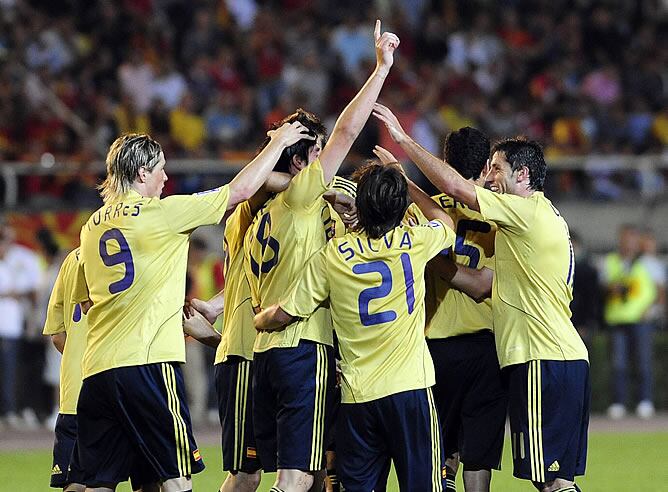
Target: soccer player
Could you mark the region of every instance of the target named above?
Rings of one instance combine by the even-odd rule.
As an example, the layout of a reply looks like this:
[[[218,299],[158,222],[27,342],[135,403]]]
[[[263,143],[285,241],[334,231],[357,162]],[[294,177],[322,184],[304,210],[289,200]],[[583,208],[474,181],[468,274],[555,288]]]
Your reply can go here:
[[[148,135],[130,134],[121,136],[111,145],[107,158],[107,176],[100,189],[105,204],[89,218],[81,233],[80,263],[74,302],[93,301],[88,316],[87,344],[83,359],[83,383],[77,407],[78,437],[77,445],[87,487],[96,490],[113,490],[119,482],[126,480],[134,466],[141,462],[145,475],[152,475],[165,491],[191,491],[191,474],[203,470],[203,463],[193,437],[180,366],[185,360],[182,318],[189,234],[198,226],[219,223],[227,211],[252,196],[266,179],[284,148],[306,137],[306,129],[297,122],[272,131],[270,144],[226,186],[194,195],[159,198],[166,180],[165,159],[159,144]]]
[[[408,205],[407,181],[397,167],[369,164],[359,172],[357,199],[359,230],[334,239],[312,257],[277,305],[272,305],[255,317],[258,330],[276,330],[296,318],[307,319],[328,299],[341,353],[342,400],[337,427],[338,469],[345,491],[369,491],[383,487],[389,460],[394,460],[401,490],[442,491],[444,479],[444,463],[437,412],[430,387],[434,384],[434,368],[424,337],[424,269],[428,261],[442,250],[454,244],[455,237],[452,220],[423,192],[421,204],[428,203],[427,215],[440,219],[416,227],[400,225]]]
[[[279,470],[273,491],[304,491],[314,485],[318,490],[322,483],[321,471],[324,466],[325,437],[331,414],[334,373],[331,318],[328,309],[322,306],[310,318],[294,322],[283,330],[258,334],[255,341],[253,384],[254,401],[253,416],[258,455],[265,471]],[[289,148],[285,155],[290,172],[294,177],[287,189],[273,198],[260,210],[246,236],[244,269],[249,282],[254,308],[264,308],[276,303],[302,269],[305,261],[325,244],[327,238],[322,225],[323,195],[368,118],[393,62],[393,54],[399,43],[398,37],[391,33],[381,33],[381,22],[377,20],[374,33],[377,66],[368,80],[338,118],[330,139],[321,151],[321,139],[303,155],[294,154]]]
[[[490,190],[475,185],[421,147],[407,135],[392,112],[382,105],[375,105],[374,114],[384,123],[391,136],[438,189],[481,214],[484,220],[496,223],[494,280],[492,292],[492,305],[497,351],[504,379],[507,380],[515,476],[532,481],[537,488],[545,492],[578,490],[574,483],[575,477],[585,473],[590,396],[588,352],[571,322],[569,305],[572,298],[573,254],[566,222],[543,192],[546,167],[541,147],[536,143],[519,138],[503,140],[492,147]]]
[[[60,380],[59,415],[56,422],[51,481],[50,485],[54,488],[61,488],[65,491],[83,492],[85,488],[83,472],[78,465],[77,459],[72,459],[77,435],[77,411],[76,407],[82,380],[81,371],[81,364],[86,342],[87,321],[80,305],[73,301],[74,288],[79,260],[79,247],[68,254],[60,269],[49,300],[45,325],[43,331],[44,335],[50,335],[55,348],[63,354],[61,361]]]
[[[253,369],[253,346],[256,334],[253,324],[254,311],[250,299],[250,288],[243,270],[243,240],[255,214],[269,197],[269,193],[280,192],[287,188],[291,178],[289,174],[273,172],[261,190],[250,199],[238,205],[225,224],[224,242],[225,260],[225,288],[208,301],[192,298],[191,303],[193,308],[204,315],[209,323],[213,323],[223,313],[223,327],[221,340],[217,347],[215,359],[215,377],[222,436],[223,470],[230,472],[220,488],[220,492],[237,491],[255,491],[259,485],[261,477],[261,465],[257,457],[252,418],[253,395],[251,389]],[[342,196],[333,189],[324,195],[341,214],[353,212],[354,202],[350,197]],[[303,111],[297,111],[298,119],[315,137],[322,128],[311,121]],[[306,139],[302,144],[302,153],[307,152],[310,142]],[[327,227],[337,225],[328,217]]]
[[[441,272],[443,257],[439,255],[431,261],[425,275],[426,289],[426,331],[427,341],[435,366],[436,382],[433,392],[444,434],[444,444],[447,472],[447,490],[455,491],[455,477],[461,460],[464,465],[463,477],[466,492],[489,491],[492,469],[500,469],[507,407],[506,391],[503,387],[493,332],[491,298],[480,302],[453,287],[449,271]],[[491,279],[493,264],[495,225],[482,219],[480,213],[444,194],[432,197],[454,221],[457,237],[451,257],[460,265],[480,270]],[[446,135],[444,150],[444,160],[453,167],[466,179],[478,186],[484,186],[490,149],[489,139],[480,131],[468,126]],[[374,152],[383,160],[396,160],[389,152],[377,146]],[[414,210],[413,204],[409,209],[409,213]]]

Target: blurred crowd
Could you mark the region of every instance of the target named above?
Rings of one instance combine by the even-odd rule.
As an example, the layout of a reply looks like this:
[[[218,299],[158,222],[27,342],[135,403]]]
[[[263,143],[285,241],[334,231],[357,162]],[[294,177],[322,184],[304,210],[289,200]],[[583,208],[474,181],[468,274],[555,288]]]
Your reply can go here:
[[[471,124],[495,137],[524,133],[545,143],[548,155],[575,155],[594,152],[633,154],[658,151],[668,144],[668,6],[659,0],[596,2],[592,0],[378,0],[367,2],[343,0],[1,0],[0,5],[0,160],[38,161],[46,151],[58,160],[81,161],[104,157],[109,144],[119,132],[149,132],[164,145],[168,157],[228,157],[254,150],[269,124],[301,106],[328,120],[338,113],[368,75],[373,61],[372,28],[376,16],[401,37],[400,55],[382,97],[424,147],[439,154],[440,139],[447,131]],[[363,135],[360,146],[369,149],[380,135]]]

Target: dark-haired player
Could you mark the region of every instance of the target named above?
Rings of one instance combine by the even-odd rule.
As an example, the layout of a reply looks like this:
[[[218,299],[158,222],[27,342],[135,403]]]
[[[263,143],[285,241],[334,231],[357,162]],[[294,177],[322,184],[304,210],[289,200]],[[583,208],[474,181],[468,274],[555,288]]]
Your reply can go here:
[[[356,202],[360,229],[331,241],[310,259],[306,267],[276,305],[268,307],[254,319],[259,330],[276,330],[296,318],[307,319],[328,299],[341,353],[342,399],[337,428],[338,471],[346,491],[355,492],[377,490],[383,487],[389,460],[394,461],[401,490],[441,491],[445,480],[439,421],[431,390],[434,380],[433,364],[424,337],[424,269],[429,259],[454,243],[455,236],[450,218],[425,194],[411,183],[411,194],[433,221],[419,226],[400,225],[408,205],[407,181],[397,167],[371,164],[359,170]]]
[[[254,424],[259,458],[265,471],[279,470],[273,490],[297,491],[308,490],[314,483],[318,489],[323,481],[320,472],[324,467],[325,437],[330,418],[335,374],[331,319],[328,308],[321,306],[309,319],[296,321],[280,331],[259,333],[255,340],[253,385],[254,401]],[[301,273],[305,261],[325,244],[327,239],[322,223],[323,195],[368,118],[393,62],[393,53],[400,41],[393,33],[381,33],[379,20],[375,25],[376,68],[359,92],[339,116],[329,140],[322,149],[322,138],[314,145],[308,145],[308,153],[285,155],[288,170],[294,177],[287,189],[270,200],[258,213],[246,237],[244,266],[251,289],[252,301],[257,308],[267,307],[277,302],[297,275]]]
[[[426,272],[426,336],[435,367],[436,383],[433,392],[444,432],[444,446],[448,471],[447,490],[455,490],[455,477],[460,461],[463,465],[464,488],[468,492],[490,491],[491,469],[500,469],[507,408],[506,392],[502,384],[494,337],[491,299],[475,299],[453,287],[448,270],[441,272],[443,259],[440,254],[431,262]],[[445,194],[432,197],[454,221],[457,238],[449,256],[458,264],[479,270],[490,279],[493,274],[495,224],[485,221],[477,211]],[[464,178],[478,186],[484,186],[490,149],[489,139],[477,129],[465,127],[446,135],[444,149],[444,160],[458,171]]]
[[[496,224],[494,281],[492,291],[492,303],[497,351],[504,378],[507,382],[515,476],[530,480],[543,492],[578,490],[573,480],[585,472],[590,396],[588,352],[570,320],[574,261],[567,223],[543,193],[546,165],[542,151],[537,143],[520,138],[503,140],[492,147],[491,171],[489,177],[492,191],[476,186],[426,151],[406,135],[399,122],[388,108],[376,104],[375,113],[385,124],[392,137],[438,189],[482,214],[483,218]]]

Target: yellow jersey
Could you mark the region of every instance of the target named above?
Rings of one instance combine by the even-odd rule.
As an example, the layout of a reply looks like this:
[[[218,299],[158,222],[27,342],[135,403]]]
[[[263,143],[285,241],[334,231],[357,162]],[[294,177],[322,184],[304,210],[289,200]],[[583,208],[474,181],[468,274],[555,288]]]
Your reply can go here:
[[[143,197],[133,190],[96,211],[82,228],[80,261],[84,270],[77,280],[75,301],[80,302],[88,298],[94,303],[88,313],[89,329],[83,363],[83,378],[112,368],[172,361],[185,363],[185,347],[182,329],[182,310],[185,297],[185,287],[189,234],[199,226],[219,223],[225,214],[229,196],[229,186],[191,195],[175,195],[163,199]]]
[[[216,350],[215,364],[222,363],[231,355],[242,357],[247,360],[253,360],[253,348],[256,332],[253,322],[254,315],[249,285],[243,269],[244,253],[243,248],[245,236],[252,222],[253,217],[249,201],[245,201],[236,207],[235,211],[229,216],[225,224],[224,239],[225,263],[225,273],[223,325],[221,341]]]
[[[483,330],[493,330],[492,303],[491,299],[478,303],[468,295],[451,287],[449,283],[427,266],[425,277],[426,287],[426,338],[439,339],[473,333]],[[457,238],[448,255],[457,263],[475,269],[489,268],[494,270],[494,241],[496,226],[492,223],[484,221],[480,213],[455,200],[448,195],[442,194],[432,197],[453,220]]]
[[[80,305],[74,299],[74,290],[79,264],[79,247],[68,254],[61,266],[49,300],[45,325],[43,331],[43,335],[53,335],[66,332],[66,339],[61,361],[60,372],[60,392],[59,413],[75,415],[80,390],[82,383],[82,371],[81,364],[86,344],[87,318],[83,313]]]
[[[427,262],[439,252],[455,243],[455,233],[438,220],[426,224],[412,227],[400,225],[379,239],[372,239],[363,233],[351,232],[340,238],[335,238],[312,258],[280,301],[283,310],[293,316],[308,318],[328,297],[341,355],[342,383],[342,403],[366,402],[404,391],[427,388],[435,384],[433,363],[424,336],[424,298],[425,294],[424,271]]]
[[[492,304],[497,352],[501,367],[533,360],[588,360],[587,350],[571,321],[570,303],[572,299],[572,285],[574,273],[574,257],[567,224],[557,210],[542,192],[535,192],[527,198],[509,194],[500,194],[476,186],[477,199],[484,219],[495,223],[497,227],[495,243],[495,273],[492,291]]]
[[[264,308],[277,303],[293,281],[301,272],[305,263],[311,256],[325,245],[330,234],[323,227],[323,210],[327,205],[322,198],[328,187],[324,179],[323,170],[318,159],[299,172],[292,180],[287,189],[270,199],[257,214],[245,238],[244,268],[250,287],[253,306]],[[279,331],[258,333],[255,339],[254,352],[262,352],[273,348],[296,347],[302,338],[331,346],[333,342],[331,319],[328,308],[321,306],[307,319],[298,320]]]

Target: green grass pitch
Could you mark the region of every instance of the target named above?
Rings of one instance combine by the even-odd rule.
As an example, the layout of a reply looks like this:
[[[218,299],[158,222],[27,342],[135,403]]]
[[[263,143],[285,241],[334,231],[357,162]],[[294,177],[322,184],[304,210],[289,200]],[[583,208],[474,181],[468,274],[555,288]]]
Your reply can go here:
[[[590,436],[587,476],[577,481],[583,492],[633,491],[651,492],[668,490],[668,468],[666,464],[666,452],[668,448],[668,433],[595,433]],[[48,490],[48,482],[51,465],[51,451],[0,452],[0,491],[19,491],[35,492]],[[209,447],[202,450],[207,466],[204,472],[194,477],[194,491],[211,492],[217,490],[224,476],[220,469],[221,458],[219,448]],[[493,474],[492,491],[531,491],[535,490],[530,484],[513,478],[509,447],[506,442],[502,471]],[[263,481],[259,491],[267,491],[273,483],[274,475],[269,473]],[[397,491],[396,478],[391,476],[389,491]],[[117,490],[123,492],[131,490],[127,484],[121,484]],[[463,491],[460,479],[458,490]]]

